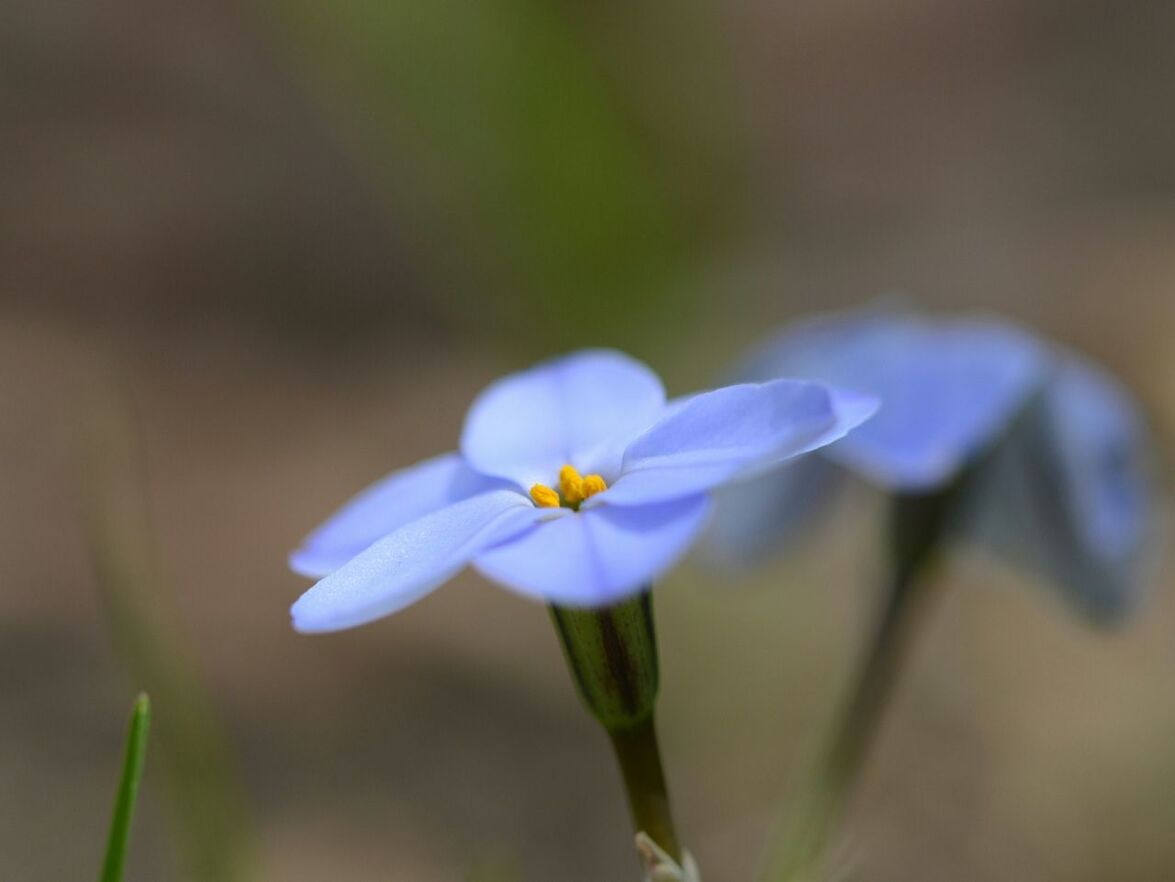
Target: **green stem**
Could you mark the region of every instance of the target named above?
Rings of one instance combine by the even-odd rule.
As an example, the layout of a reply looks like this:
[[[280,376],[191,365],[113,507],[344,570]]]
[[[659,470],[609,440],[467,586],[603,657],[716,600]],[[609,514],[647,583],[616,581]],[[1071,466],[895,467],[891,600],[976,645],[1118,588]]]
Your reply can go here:
[[[644,832],[679,864],[682,856],[671,815],[666,784],[654,723],[654,709],[659,683],[658,657],[650,596],[647,592],[629,600],[600,609],[579,609],[551,606],[551,615],[570,671],[583,703],[609,735],[622,775],[636,833]]]
[[[785,836],[781,850],[782,862],[774,878],[782,882],[796,882],[813,879],[827,847],[843,816],[855,784],[876,740],[885,709],[895,690],[927,595],[926,587],[907,582],[895,582],[875,635],[859,671],[849,698],[835,726],[830,742],[821,756],[814,775],[800,804],[800,813]]]
[[[926,572],[936,557],[961,485],[957,484],[940,493],[896,497],[891,515],[890,532],[891,572],[886,600],[876,629],[828,743],[798,803],[800,809],[782,835],[774,869],[767,876],[776,882],[808,882],[815,879],[829,842],[841,820],[863,766],[876,739],[885,710],[897,686],[924,609],[933,592]]]
[[[635,728],[618,730],[609,732],[614,751],[622,774],[635,832],[645,832],[680,865],[682,854],[675,830],[653,718],[651,716]]]

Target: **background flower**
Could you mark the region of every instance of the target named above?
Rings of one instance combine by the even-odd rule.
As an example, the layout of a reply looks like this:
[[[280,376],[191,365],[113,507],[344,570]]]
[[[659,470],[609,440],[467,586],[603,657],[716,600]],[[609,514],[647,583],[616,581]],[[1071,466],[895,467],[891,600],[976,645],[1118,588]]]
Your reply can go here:
[[[1103,617],[1128,608],[1144,581],[1147,541],[1154,532],[1145,431],[1128,395],[1099,369],[1037,339],[1013,325],[993,319],[929,319],[909,313],[876,309],[815,319],[787,330],[753,354],[736,375],[757,381],[783,373],[837,383],[877,394],[884,401],[880,413],[856,432],[809,459],[798,462],[752,485],[731,488],[723,492],[710,547],[720,560],[749,559],[778,547],[803,527],[803,516],[824,505],[849,471],[889,493],[919,495],[949,487],[969,469],[965,499],[952,526],[1011,559],[1025,563],[1057,585],[1084,611]]]

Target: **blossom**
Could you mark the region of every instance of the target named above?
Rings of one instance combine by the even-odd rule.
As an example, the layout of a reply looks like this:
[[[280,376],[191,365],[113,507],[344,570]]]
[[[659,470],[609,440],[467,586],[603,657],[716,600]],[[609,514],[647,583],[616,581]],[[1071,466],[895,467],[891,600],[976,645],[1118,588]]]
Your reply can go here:
[[[884,403],[878,415],[849,436],[765,478],[753,491],[735,487],[723,492],[710,550],[721,557],[746,559],[778,545],[796,532],[801,517],[829,498],[848,471],[893,494],[918,496],[947,488],[969,475],[954,528],[1008,558],[1025,563],[1064,588],[1082,608],[1100,615],[1128,605],[1140,583],[1150,529],[1146,437],[1134,405],[1124,391],[1097,367],[1008,323],[988,318],[933,320],[907,313],[870,310],[819,318],[789,329],[752,354],[738,373],[740,379],[761,381],[782,374],[841,384],[878,395]]]
[[[295,629],[308,632],[337,630],[366,623],[412,604],[469,565],[494,582],[529,597],[571,607],[592,608],[611,604],[637,593],[681,558],[704,526],[711,508],[711,491],[838,440],[871,416],[878,406],[875,398],[813,381],[782,379],[735,385],[668,402],[660,379],[644,364],[613,350],[585,350],[498,380],[477,396],[466,416],[458,449],[391,474],[353,498],[313,533],[290,558],[291,568],[304,575],[321,578],[291,609]]]

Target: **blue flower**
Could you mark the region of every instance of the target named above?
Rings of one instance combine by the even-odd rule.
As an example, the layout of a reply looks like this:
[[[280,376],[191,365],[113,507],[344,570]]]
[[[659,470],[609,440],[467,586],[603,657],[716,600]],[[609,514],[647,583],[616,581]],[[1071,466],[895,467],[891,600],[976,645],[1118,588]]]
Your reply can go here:
[[[850,435],[813,456],[772,473],[753,488],[732,488],[722,493],[710,549],[720,557],[747,560],[785,542],[851,472],[894,495],[923,495],[951,487],[964,472],[971,472],[954,527],[1005,556],[1028,564],[1064,588],[1084,609],[1103,615],[1128,605],[1140,582],[1150,526],[1145,433],[1129,396],[1098,369],[1008,323],[992,319],[931,320],[906,313],[873,310],[815,319],[786,331],[751,356],[737,376],[758,382],[783,374],[828,382],[880,396],[883,404],[877,416]]]
[[[495,381],[475,400],[466,417],[458,450],[388,475],[342,507],[290,557],[293,570],[321,579],[292,606],[294,628],[308,632],[337,630],[369,622],[412,604],[470,564],[489,579],[527,596],[572,607],[601,607],[637,593],[676,562],[702,530],[711,507],[710,492],[722,484],[756,473],[840,439],[876,411],[876,399],[818,383],[785,379],[736,385],[667,403],[660,379],[644,365],[618,352],[589,349]]]

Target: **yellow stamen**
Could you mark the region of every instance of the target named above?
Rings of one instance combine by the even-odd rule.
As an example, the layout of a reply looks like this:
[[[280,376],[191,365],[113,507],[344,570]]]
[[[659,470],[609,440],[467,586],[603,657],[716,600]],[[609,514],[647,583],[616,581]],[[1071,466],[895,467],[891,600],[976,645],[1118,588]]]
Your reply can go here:
[[[604,479],[599,474],[589,474],[582,479],[582,488],[583,498],[586,499],[604,491],[608,488]]]
[[[543,507],[556,508],[560,507],[560,502],[559,495],[552,489],[545,485],[537,483],[531,487],[529,492],[532,499],[538,507]]]
[[[565,503],[572,507],[577,506],[586,498],[583,485],[584,481],[580,474],[573,466],[568,464],[563,466],[560,470],[559,477],[560,490]]]
[[[546,485],[536,483],[530,489],[530,496],[538,507],[550,508],[567,507],[577,511],[583,501],[607,489],[607,485],[603,477],[597,474],[590,474],[583,478],[574,466],[569,464],[562,467],[559,474],[559,492]]]

